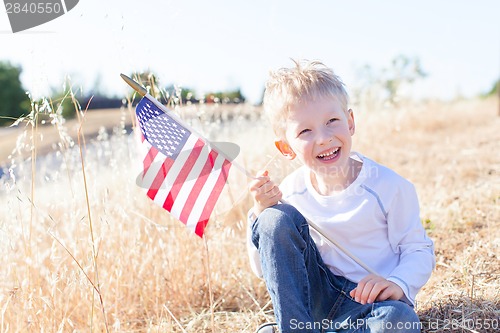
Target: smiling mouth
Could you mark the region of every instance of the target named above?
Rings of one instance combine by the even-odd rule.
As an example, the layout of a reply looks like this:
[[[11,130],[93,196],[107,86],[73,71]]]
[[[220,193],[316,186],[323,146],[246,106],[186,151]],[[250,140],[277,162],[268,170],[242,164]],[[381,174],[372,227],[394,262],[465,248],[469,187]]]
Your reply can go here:
[[[317,158],[321,160],[326,161],[331,160],[337,157],[340,151],[340,147],[338,147],[336,148],[325,153],[324,153],[317,155]]]

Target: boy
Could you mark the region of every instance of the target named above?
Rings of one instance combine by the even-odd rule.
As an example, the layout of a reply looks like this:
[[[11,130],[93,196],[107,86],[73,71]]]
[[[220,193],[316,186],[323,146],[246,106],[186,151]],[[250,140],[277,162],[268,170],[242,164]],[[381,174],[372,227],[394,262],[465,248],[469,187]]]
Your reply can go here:
[[[272,301],[279,329],[284,332],[420,332],[420,322],[413,308],[417,292],[427,281],[435,265],[433,243],[427,236],[420,222],[418,199],[413,185],[395,173],[358,153],[351,152],[351,138],[355,131],[354,112],[347,108],[348,96],[340,79],[320,62],[295,62],[295,67],[281,69],[271,74],[266,86],[264,106],[277,137],[274,145],[288,160],[298,159],[303,166],[287,176],[278,188],[266,171],[249,186],[255,204],[249,213],[249,238],[248,247],[253,271],[264,278]],[[370,274],[342,251],[332,245],[307,224],[307,219],[313,221],[329,237],[337,241],[374,270],[378,274]],[[289,204],[278,204],[282,198]]]

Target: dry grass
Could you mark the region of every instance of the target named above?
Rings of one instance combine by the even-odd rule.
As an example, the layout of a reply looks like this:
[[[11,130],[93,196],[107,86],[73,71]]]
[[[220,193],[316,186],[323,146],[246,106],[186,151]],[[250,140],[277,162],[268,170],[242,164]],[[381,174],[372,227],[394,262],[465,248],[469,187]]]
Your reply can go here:
[[[245,222],[250,200],[245,190],[247,179],[235,169],[231,170],[230,183],[213,217],[204,240],[190,234],[166,212],[152,204],[134,182],[140,168],[133,139],[121,130],[129,111],[117,110],[111,123],[118,128],[111,136],[101,129],[92,141],[87,138],[84,162],[87,188],[85,192],[82,166],[78,148],[70,145],[48,145],[49,157],[38,155],[36,160],[24,160],[35,144],[40,146],[39,133],[59,139],[60,132],[53,126],[32,133],[30,127],[17,142],[18,151],[11,157],[15,179],[2,178],[0,193],[3,203],[0,209],[0,252],[3,268],[0,272],[0,332],[78,332],[82,331],[157,332],[253,332],[260,323],[272,319],[272,308],[264,284],[250,272],[245,245]],[[500,120],[495,99],[403,107],[399,110],[355,111],[358,129],[354,139],[355,149],[394,169],[415,183],[420,196],[422,220],[436,244],[437,267],[431,279],[419,295],[418,311],[427,332],[495,332],[486,328],[486,323],[497,324],[500,313],[500,204],[500,146]],[[291,169],[274,152],[270,130],[259,119],[259,109],[241,106],[232,122],[205,121],[214,113],[207,105],[197,108],[191,106],[181,112],[201,117],[191,119],[197,127],[201,124],[208,136],[215,140],[236,142],[242,148],[238,161],[253,172],[266,167],[278,182]],[[87,121],[83,130],[95,132]],[[218,109],[225,118],[229,111]]]

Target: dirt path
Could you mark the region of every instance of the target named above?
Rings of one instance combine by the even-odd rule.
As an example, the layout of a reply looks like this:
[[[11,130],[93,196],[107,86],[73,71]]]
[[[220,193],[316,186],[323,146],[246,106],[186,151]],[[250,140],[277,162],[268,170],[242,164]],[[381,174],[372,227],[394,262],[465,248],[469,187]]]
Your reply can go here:
[[[123,120],[126,127],[130,129],[131,123],[131,116],[128,110],[114,109],[102,109],[96,110],[88,111],[83,122],[82,131],[87,138],[96,137],[101,127],[104,127],[108,131],[115,127],[120,127]],[[18,127],[11,127],[0,128],[0,166],[4,165],[8,163],[8,157],[18,145],[18,140],[23,144],[27,145],[23,150],[22,157],[28,157],[30,153],[29,147],[32,145],[32,128],[25,123],[21,123]],[[55,143],[60,142],[60,134],[55,126],[50,125],[39,125],[37,129],[36,142],[37,153],[43,154],[52,150]],[[63,125],[67,130],[67,134],[76,141],[78,130],[80,125],[77,119],[70,119]],[[21,139],[19,137],[25,133],[25,137]]]

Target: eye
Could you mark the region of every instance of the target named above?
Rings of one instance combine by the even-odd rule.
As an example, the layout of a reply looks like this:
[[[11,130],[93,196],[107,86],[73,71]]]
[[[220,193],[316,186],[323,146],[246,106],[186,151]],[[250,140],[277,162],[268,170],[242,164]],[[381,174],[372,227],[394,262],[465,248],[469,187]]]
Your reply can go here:
[[[332,118],[327,121],[327,125],[333,123],[339,119],[337,118]]]
[[[308,132],[310,132],[310,129],[303,129],[305,130],[301,130],[298,134],[297,137],[298,137]]]

